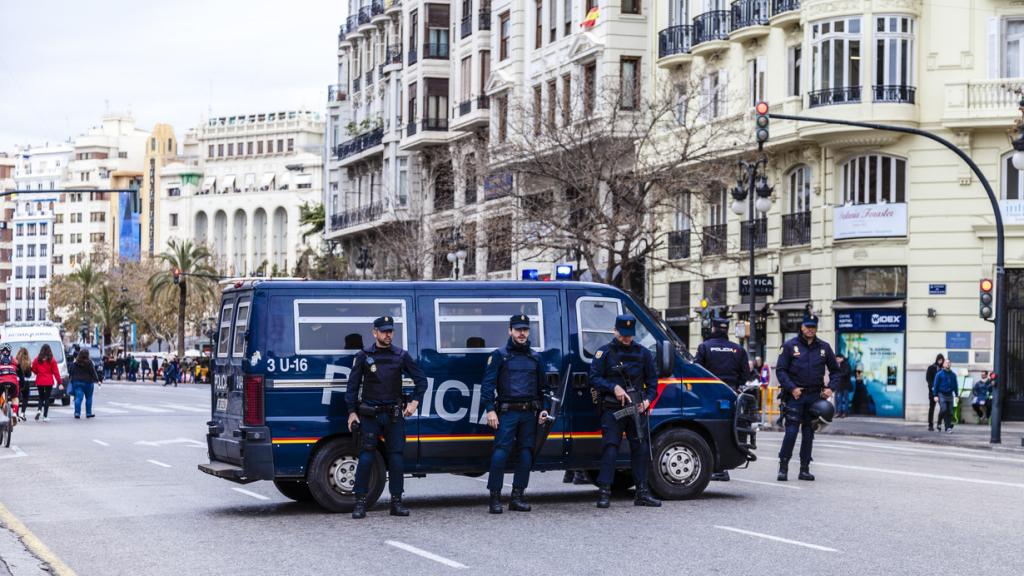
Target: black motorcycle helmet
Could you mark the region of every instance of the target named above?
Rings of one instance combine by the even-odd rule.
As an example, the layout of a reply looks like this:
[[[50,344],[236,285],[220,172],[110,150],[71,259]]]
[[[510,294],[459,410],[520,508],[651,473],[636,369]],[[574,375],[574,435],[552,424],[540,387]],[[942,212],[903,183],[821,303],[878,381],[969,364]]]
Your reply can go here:
[[[821,424],[828,424],[832,422],[835,412],[835,408],[833,404],[824,398],[820,398],[810,405],[807,410],[809,415],[814,422]]]

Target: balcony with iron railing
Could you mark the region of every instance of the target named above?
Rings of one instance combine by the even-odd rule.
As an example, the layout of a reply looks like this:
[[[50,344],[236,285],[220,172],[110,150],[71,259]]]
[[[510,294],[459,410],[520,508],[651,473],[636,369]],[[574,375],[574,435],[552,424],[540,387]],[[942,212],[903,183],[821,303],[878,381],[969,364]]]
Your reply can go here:
[[[386,50],[385,57],[385,66],[396,65],[402,65],[402,49],[401,45],[389,45]]]
[[[351,35],[357,32],[358,25],[358,15],[349,15],[346,20],[346,35]]]
[[[384,15],[384,4],[383,0],[372,0],[371,7],[370,6],[371,17],[374,17]]]
[[[727,48],[731,22],[731,12],[726,10],[718,10],[705,13],[693,18],[693,31],[691,52],[696,56],[704,56]]]
[[[345,85],[328,85],[328,104],[343,102],[347,100],[347,93]]]
[[[809,91],[808,94],[808,107],[812,108],[829,105],[842,104],[861,103],[861,86],[845,86]]]
[[[811,211],[806,211],[782,215],[782,246],[796,246],[810,244],[811,228]]]
[[[896,103],[915,104],[916,88],[911,86],[901,85],[875,85],[873,88],[873,101],[877,103]]]
[[[336,146],[335,152],[335,156],[339,161],[347,158],[364,152],[381,144],[383,137],[383,128],[378,128],[369,132],[363,133],[348,141]]]
[[[421,120],[421,129],[424,131],[448,131],[448,118],[425,118]]]
[[[418,50],[414,47],[408,51],[407,56],[407,66],[411,66],[416,64],[418,60]]]
[[[364,6],[359,9],[358,16],[358,24],[361,26],[365,25],[369,25],[372,15],[371,10],[371,6]]]
[[[668,259],[673,260],[690,258],[690,250],[691,230],[676,230],[668,233],[667,241],[668,253]]]
[[[460,25],[460,39],[464,39],[472,35],[473,27],[473,18],[471,15],[463,18]]]
[[[706,256],[719,255],[724,255],[727,250],[727,224],[720,224],[718,225],[706,225],[702,230],[702,255]]]
[[[372,70],[365,73],[364,78],[365,86],[368,87],[372,86],[374,81],[373,75],[373,71]]]
[[[754,243],[754,248],[759,250],[767,247],[767,220],[764,216],[754,221],[753,229]],[[742,251],[750,250],[751,225],[745,221],[742,223],[740,249]]]
[[[411,121],[407,124],[406,131],[406,136],[409,137],[416,135],[417,131],[417,125],[415,121]]]
[[[691,54],[693,26],[689,25],[676,25],[660,31],[658,36],[659,54],[658,66],[665,68],[690,62],[692,58]]]
[[[772,0],[772,7],[770,23],[775,26],[787,26],[791,24],[799,23],[800,17],[801,0]]]
[[[390,14],[397,13],[401,8],[401,0],[384,0],[385,13]]]
[[[731,5],[731,31],[730,38],[736,41],[745,41],[766,36],[769,30],[768,26],[771,14],[770,0],[736,0]]]
[[[459,103],[457,110],[458,114],[450,120],[449,128],[452,130],[463,130],[475,126],[485,124],[489,122],[489,99],[486,95],[485,96],[471,97]]]
[[[338,37],[339,49],[341,45],[345,40],[346,36],[346,26],[343,24],[339,26],[339,32]]]
[[[449,59],[449,43],[426,43],[424,46],[424,59]]]
[[[378,201],[367,205],[348,210],[338,213],[332,214],[330,220],[332,231],[340,230],[375,221],[381,218],[384,213],[384,207],[383,203]]]

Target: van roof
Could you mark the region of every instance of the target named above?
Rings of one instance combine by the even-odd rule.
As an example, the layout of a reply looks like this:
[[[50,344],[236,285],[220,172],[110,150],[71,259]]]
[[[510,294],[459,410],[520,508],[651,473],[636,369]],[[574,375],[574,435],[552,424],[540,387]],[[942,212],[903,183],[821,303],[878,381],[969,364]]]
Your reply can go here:
[[[395,288],[432,290],[436,289],[467,290],[505,290],[509,291],[528,290],[553,290],[568,289],[595,290],[626,295],[621,290],[611,285],[591,282],[569,281],[454,281],[448,280],[426,281],[304,281],[277,280],[247,282],[240,286],[233,286],[226,289],[225,294],[236,290],[257,289],[266,289],[281,290],[296,289],[307,290],[320,288],[331,289],[349,288],[362,290]]]

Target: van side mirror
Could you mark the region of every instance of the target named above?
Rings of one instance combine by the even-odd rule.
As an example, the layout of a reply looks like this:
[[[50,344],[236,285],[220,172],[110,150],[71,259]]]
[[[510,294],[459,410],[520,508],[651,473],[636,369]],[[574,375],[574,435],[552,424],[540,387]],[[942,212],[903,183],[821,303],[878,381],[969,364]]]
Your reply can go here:
[[[658,341],[656,347],[656,361],[658,372],[658,378],[664,378],[671,377],[674,371],[675,349],[671,342],[667,341]]]

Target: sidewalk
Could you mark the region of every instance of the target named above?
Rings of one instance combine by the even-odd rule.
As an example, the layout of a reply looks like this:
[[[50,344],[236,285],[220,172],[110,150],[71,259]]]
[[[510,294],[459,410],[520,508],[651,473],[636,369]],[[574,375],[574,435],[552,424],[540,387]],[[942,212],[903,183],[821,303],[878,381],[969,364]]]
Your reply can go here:
[[[859,436],[891,439],[967,448],[992,449],[1017,452],[1023,454],[1024,422],[1003,422],[1001,430],[1001,444],[994,445],[990,443],[991,430],[989,426],[970,423],[956,425],[952,434],[928,431],[926,423],[874,417],[849,417],[836,420],[818,433],[826,435]],[[775,426],[761,429],[781,431]]]

